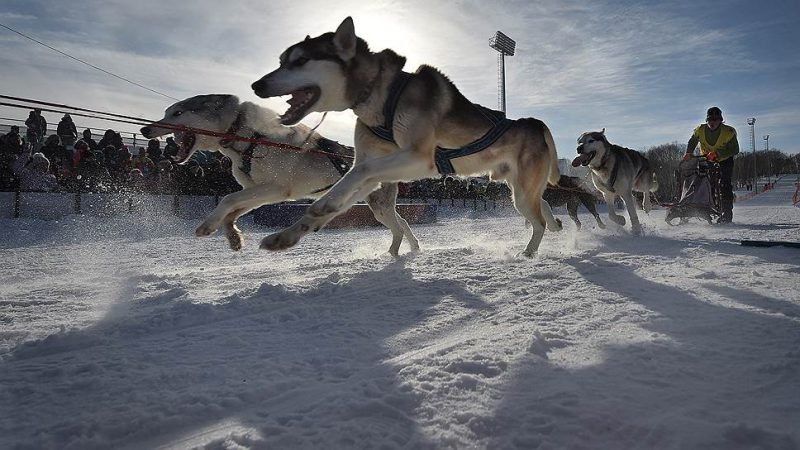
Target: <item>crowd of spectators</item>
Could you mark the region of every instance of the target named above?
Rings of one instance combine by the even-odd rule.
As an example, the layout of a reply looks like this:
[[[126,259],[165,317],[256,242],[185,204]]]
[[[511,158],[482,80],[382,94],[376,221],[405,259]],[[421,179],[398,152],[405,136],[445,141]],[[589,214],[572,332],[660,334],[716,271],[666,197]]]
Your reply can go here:
[[[405,198],[428,200],[436,200],[440,204],[448,201],[453,205],[456,199],[465,200],[481,200],[496,201],[506,199],[510,199],[511,195],[510,189],[507,184],[489,181],[484,178],[464,178],[447,176],[442,178],[418,180],[412,183],[401,183],[399,196]]]
[[[231,160],[217,152],[196,152],[192,159],[183,165],[176,164],[178,146],[170,136],[163,145],[159,139],[150,139],[145,147],[137,147],[134,152],[124,143],[120,133],[108,128],[98,142],[90,129],[84,129],[79,140],[78,130],[69,114],[65,114],[57,126],[56,133],[47,135],[47,123],[39,110],[33,110],[26,121],[27,130],[23,138],[18,126],[12,126],[10,132],[0,137],[0,191],[87,192],[138,192],[177,195],[213,195],[222,196],[241,189],[231,174]],[[468,179],[447,177],[400,184],[400,197],[409,199],[436,200],[440,203],[457,199],[492,200],[509,199],[510,191],[504,183],[489,182],[481,178]]]
[[[47,135],[47,123],[39,110],[33,110],[26,121],[27,130],[23,138],[18,126],[12,126],[9,132],[0,137],[0,191],[87,192],[140,192],[160,194],[211,195],[222,196],[241,189],[231,174],[231,160],[218,153],[199,152],[185,165],[176,164],[178,146],[170,136],[163,145],[159,139],[148,140],[147,147],[137,147],[133,153],[123,142],[121,134],[111,129],[106,130],[99,142],[95,141],[91,129],[84,129],[79,140],[77,128],[69,114],[65,114],[57,126],[55,134]]]

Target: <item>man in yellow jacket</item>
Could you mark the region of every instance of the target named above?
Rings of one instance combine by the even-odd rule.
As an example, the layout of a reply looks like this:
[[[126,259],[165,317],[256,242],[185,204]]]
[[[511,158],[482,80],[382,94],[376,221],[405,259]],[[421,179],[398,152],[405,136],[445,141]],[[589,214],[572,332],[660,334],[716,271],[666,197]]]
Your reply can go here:
[[[734,156],[739,153],[739,146],[735,129],[729,125],[723,124],[723,117],[720,108],[712,107],[707,110],[706,123],[696,127],[688,143],[684,159],[691,158],[698,143],[700,144],[700,154],[711,161],[718,161],[720,166],[720,209],[721,216],[717,223],[730,223],[732,219],[733,198],[732,179],[734,163]]]

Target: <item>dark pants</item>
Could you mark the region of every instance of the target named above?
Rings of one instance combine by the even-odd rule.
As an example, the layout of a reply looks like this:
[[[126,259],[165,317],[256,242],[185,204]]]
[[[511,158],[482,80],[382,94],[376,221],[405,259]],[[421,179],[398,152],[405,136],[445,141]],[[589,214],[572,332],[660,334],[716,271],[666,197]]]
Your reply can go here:
[[[730,222],[732,219],[733,197],[732,179],[734,163],[734,158],[731,157],[719,163],[720,167],[720,210],[721,216],[720,221],[725,222]]]

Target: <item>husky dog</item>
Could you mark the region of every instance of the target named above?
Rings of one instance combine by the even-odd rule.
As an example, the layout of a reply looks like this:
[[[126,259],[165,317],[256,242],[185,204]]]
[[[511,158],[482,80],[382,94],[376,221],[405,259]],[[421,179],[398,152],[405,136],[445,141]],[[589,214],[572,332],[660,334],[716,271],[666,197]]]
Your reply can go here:
[[[548,186],[543,195],[543,199],[548,202],[551,207],[555,207],[566,206],[570,216],[579,230],[582,225],[578,218],[577,212],[579,204],[583,204],[586,208],[595,218],[599,227],[604,230],[605,226],[596,210],[596,200],[595,195],[588,191],[582,186],[580,178],[561,175],[560,179],[557,186]]]
[[[168,106],[162,119],[141,129],[142,134],[149,139],[173,133],[179,145],[178,162],[183,165],[198,149],[220,152],[232,160],[232,174],[243,189],[225,196],[209,217],[195,231],[196,236],[210,236],[222,225],[232,250],[239,251],[243,244],[242,234],[235,222],[239,217],[260,206],[288,200],[319,197],[341,178],[351,165],[353,150],[328,139],[302,125],[292,128],[285,127],[278,123],[276,112],[249,102],[241,103],[235,95],[211,94],[192,97]],[[418,242],[407,223],[396,211],[395,206],[398,189],[396,183],[383,183],[380,189],[374,191],[366,199],[376,219],[392,231],[393,239],[388,252],[397,256],[404,235],[408,240],[413,250],[419,249]],[[306,151],[300,151],[194,133],[189,130],[174,130],[159,125],[191,128],[247,138],[260,138],[267,141],[301,147]]]
[[[624,202],[631,222],[632,231],[637,235],[643,232],[637,215],[633,193],[635,191],[643,193],[643,208],[648,214],[651,208],[649,193],[657,191],[658,187],[654,171],[650,164],[649,160],[637,151],[610,144],[605,135],[605,129],[599,132],[585,132],[578,139],[577,151],[578,155],[572,162],[573,166],[589,166],[594,184],[601,192],[608,206],[609,219],[622,226],[626,225],[624,217],[617,214],[614,207],[615,196],[620,196]]]
[[[373,54],[364,40],[356,36],[352,19],[347,17],[336,30],[292,45],[280,55],[280,67],[252,84],[253,91],[262,98],[290,95],[288,110],[280,117],[283,125],[294,125],[311,112],[353,110],[357,117],[355,132],[356,161],[354,167],[329,191],[312,204],[301,219],[290,227],[263,240],[261,246],[276,251],[294,246],[306,233],[318,230],[334,217],[387,181],[412,180],[435,177],[444,173],[462,175],[489,173],[493,179],[504,179],[511,185],[516,209],[533,225],[532,235],[522,255],[532,256],[537,250],[544,233],[545,223],[552,231],[560,228],[542,194],[548,181],[556,184],[559,176],[555,146],[550,131],[543,122],[532,118],[510,120],[467,100],[450,80],[433,67],[422,65],[412,74],[401,71],[407,59],[388,49]],[[478,146],[486,149],[475,153]]]

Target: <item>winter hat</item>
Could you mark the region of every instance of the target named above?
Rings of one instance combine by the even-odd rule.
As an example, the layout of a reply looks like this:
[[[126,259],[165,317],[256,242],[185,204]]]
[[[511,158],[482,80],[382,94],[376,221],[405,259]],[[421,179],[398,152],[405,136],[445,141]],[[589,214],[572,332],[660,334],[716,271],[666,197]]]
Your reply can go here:
[[[723,119],[721,109],[715,106],[712,107],[710,107],[707,111],[707,119],[710,118],[718,118]]]
[[[50,166],[50,162],[44,154],[38,152],[33,154],[29,162],[33,168],[37,169],[42,172],[47,172]]]

